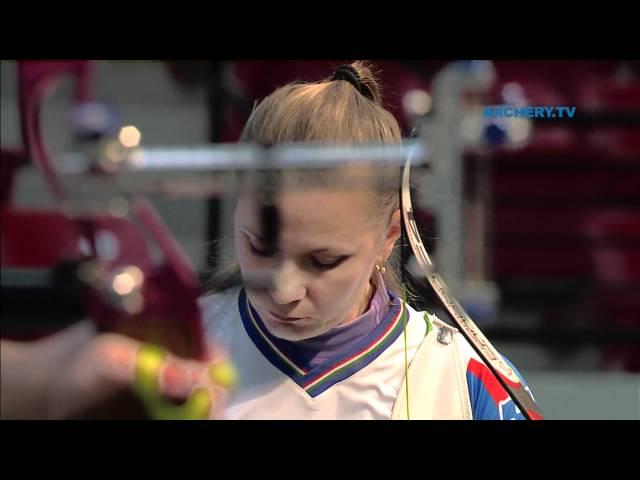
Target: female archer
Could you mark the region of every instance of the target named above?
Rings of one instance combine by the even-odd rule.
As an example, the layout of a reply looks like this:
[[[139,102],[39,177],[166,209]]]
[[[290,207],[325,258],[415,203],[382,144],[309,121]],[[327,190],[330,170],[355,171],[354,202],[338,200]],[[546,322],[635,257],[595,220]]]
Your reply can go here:
[[[238,371],[239,383],[224,409],[224,419],[519,419],[524,418],[500,383],[459,332],[427,312],[417,311],[404,301],[396,245],[401,235],[400,172],[398,168],[377,169],[370,188],[353,188],[348,185],[374,174],[363,166],[339,169],[339,178],[323,171],[282,173],[279,192],[274,200],[279,226],[275,243],[265,231],[260,212],[261,198],[259,192],[246,192],[238,199],[234,215],[234,238],[239,269],[243,277],[272,272],[274,280],[270,286],[227,289],[201,299],[210,339],[225,345]],[[394,116],[382,107],[379,88],[368,65],[357,62],[339,67],[332,77],[317,83],[292,83],[278,89],[256,106],[245,127],[240,141],[269,146],[293,142],[329,145],[402,144],[400,128]],[[384,190],[372,185],[394,185]]]

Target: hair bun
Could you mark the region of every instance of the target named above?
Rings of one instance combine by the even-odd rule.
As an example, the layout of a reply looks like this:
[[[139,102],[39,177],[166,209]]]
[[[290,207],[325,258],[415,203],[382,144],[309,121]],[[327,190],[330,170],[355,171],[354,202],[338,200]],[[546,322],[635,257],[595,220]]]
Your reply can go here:
[[[332,80],[343,80],[348,82],[353,85],[356,90],[365,97],[374,102],[380,105],[380,90],[377,82],[370,68],[365,63],[357,61],[351,64],[345,64],[338,67],[334,72]]]

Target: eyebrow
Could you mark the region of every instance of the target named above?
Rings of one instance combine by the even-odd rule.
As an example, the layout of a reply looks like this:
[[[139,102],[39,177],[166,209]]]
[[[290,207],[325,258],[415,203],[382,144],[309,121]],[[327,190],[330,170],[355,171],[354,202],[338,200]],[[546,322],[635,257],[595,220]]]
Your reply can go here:
[[[263,238],[260,234],[254,233],[252,230],[247,227],[244,226],[240,228],[244,233],[250,236],[255,238],[256,240],[260,242],[264,242]],[[329,248],[322,248],[320,249],[316,249],[311,251],[311,253],[323,253],[330,252],[333,250]]]

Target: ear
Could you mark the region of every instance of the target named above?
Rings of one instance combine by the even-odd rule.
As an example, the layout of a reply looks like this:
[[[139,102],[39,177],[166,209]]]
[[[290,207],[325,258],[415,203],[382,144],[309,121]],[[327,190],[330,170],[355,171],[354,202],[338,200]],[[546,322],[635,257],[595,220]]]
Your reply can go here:
[[[390,218],[389,224],[388,224],[385,236],[384,249],[384,258],[387,259],[389,258],[393,250],[395,244],[399,238],[401,234],[401,214],[400,209],[396,209]]]

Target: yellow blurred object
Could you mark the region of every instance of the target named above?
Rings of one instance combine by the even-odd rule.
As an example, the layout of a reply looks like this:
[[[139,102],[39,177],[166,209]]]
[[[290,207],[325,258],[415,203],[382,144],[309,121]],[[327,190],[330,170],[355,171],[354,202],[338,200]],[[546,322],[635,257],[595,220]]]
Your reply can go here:
[[[136,391],[142,395],[159,395],[158,380],[159,372],[166,358],[167,354],[166,350],[155,345],[145,344],[140,347],[138,352],[136,361],[135,382]]]
[[[138,352],[136,364],[135,389],[146,408],[148,413],[152,418],[162,420],[203,420],[208,418],[213,401],[212,394],[204,388],[195,389],[183,405],[176,405],[163,398],[158,386],[158,379],[161,368],[167,357],[166,349],[150,344],[143,344]]]
[[[235,367],[229,362],[223,361],[209,366],[209,375],[211,380],[224,388],[231,389],[237,384],[237,373]]]

